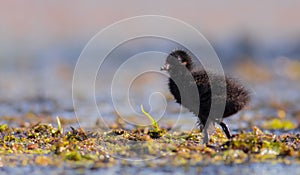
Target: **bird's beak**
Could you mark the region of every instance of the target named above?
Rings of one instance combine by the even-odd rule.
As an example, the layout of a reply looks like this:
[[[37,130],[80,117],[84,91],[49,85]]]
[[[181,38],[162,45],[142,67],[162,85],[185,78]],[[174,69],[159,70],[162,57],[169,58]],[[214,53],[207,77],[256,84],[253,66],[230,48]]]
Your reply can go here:
[[[170,64],[167,63],[163,66],[162,66],[160,70],[162,71],[165,70],[165,71],[169,70]]]

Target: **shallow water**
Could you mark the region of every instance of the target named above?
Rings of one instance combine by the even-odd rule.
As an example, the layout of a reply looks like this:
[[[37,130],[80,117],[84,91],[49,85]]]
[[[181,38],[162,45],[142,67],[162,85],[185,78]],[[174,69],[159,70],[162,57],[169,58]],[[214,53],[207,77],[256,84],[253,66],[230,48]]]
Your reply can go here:
[[[9,167],[5,167],[0,169],[0,174],[25,174],[29,173],[34,175],[42,174],[46,172],[50,174],[100,174],[98,173],[107,174],[119,174],[123,175],[130,174],[136,174],[140,175],[147,174],[153,174],[157,175],[168,174],[204,174],[213,175],[217,174],[228,175],[238,175],[242,174],[247,175],[259,174],[263,175],[272,174],[284,175],[289,174],[297,174],[300,172],[300,168],[298,165],[290,164],[289,165],[283,164],[261,163],[254,163],[250,164],[222,165],[213,165],[193,167],[183,168],[163,167],[158,169],[140,166],[134,166],[126,167],[118,165],[113,168],[107,168],[95,170],[87,169],[89,168],[84,169],[80,168],[75,169],[64,167],[52,167],[30,166],[22,166],[17,168]]]

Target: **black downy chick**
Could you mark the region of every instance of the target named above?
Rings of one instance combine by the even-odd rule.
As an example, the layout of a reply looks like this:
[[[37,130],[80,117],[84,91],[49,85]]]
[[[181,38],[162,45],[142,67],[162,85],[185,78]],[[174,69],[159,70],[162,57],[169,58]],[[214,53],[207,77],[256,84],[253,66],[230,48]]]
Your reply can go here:
[[[198,120],[200,129],[202,131],[207,122],[209,114],[211,107],[212,98],[215,98],[217,102],[226,100],[225,109],[222,117],[216,118],[214,122],[220,124],[224,132],[229,139],[231,138],[231,134],[229,129],[227,125],[221,120],[236,113],[245,107],[249,103],[250,99],[248,91],[241,85],[233,79],[229,77],[225,76],[226,87],[226,91],[225,96],[218,96],[212,97],[211,92],[211,87],[208,74],[205,70],[194,70],[192,60],[188,53],[182,50],[176,50],[169,54],[166,60],[166,64],[160,70],[167,70],[170,76],[169,81],[169,87],[170,91],[176,100],[176,102],[182,105],[198,116]],[[204,134],[204,143],[207,143],[209,138],[207,129]],[[217,83],[219,79],[221,79],[219,75],[210,74]]]

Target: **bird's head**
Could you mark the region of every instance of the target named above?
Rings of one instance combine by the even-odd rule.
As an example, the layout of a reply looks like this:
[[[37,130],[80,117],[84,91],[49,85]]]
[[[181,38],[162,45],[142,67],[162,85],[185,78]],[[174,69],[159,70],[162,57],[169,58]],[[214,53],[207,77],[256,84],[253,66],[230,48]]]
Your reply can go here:
[[[171,69],[176,68],[174,69],[185,66],[188,70],[191,70],[192,68],[192,60],[188,53],[186,51],[180,50],[176,50],[172,52],[168,55],[165,65],[161,67],[161,70],[164,70],[169,71]]]

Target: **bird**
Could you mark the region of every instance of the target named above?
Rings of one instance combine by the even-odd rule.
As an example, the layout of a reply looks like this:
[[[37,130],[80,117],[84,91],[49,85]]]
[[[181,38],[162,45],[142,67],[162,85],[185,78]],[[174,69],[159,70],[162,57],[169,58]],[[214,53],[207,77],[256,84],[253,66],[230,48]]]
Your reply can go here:
[[[247,106],[250,100],[250,94],[248,90],[236,80],[226,75],[222,77],[222,75],[216,74],[213,71],[202,68],[195,68],[191,57],[186,50],[174,50],[167,56],[165,64],[161,68],[161,70],[167,71],[170,77],[169,78],[168,86],[171,93],[175,97],[176,102],[188,109],[198,117],[198,124],[200,131],[204,131],[203,142],[206,143],[209,141],[209,136],[206,125],[208,121],[209,114],[211,109],[212,99],[215,99],[217,105],[221,101],[225,102],[225,108],[222,116],[214,116],[212,123],[216,123],[220,125],[225,134],[228,139],[233,138],[227,124],[222,120],[238,112]],[[210,77],[215,81],[217,89],[221,92],[226,86],[226,93],[223,93],[223,96],[219,94],[212,95],[212,91],[210,81]],[[221,85],[222,81],[224,83],[225,78],[225,85]]]

